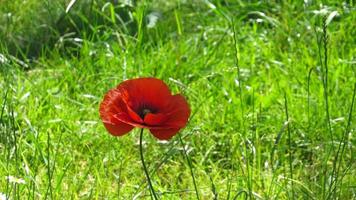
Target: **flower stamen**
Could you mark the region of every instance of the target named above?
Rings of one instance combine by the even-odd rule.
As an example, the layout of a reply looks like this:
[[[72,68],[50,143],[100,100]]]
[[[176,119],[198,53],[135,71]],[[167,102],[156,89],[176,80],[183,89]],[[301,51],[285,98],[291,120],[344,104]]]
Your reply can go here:
[[[142,112],[144,116],[149,113],[151,113],[151,110],[146,108],[145,109],[144,108]]]
[[[144,119],[145,115],[149,114],[147,113],[151,113],[153,112],[149,109],[145,108],[143,109],[142,109],[140,117],[143,119]]]

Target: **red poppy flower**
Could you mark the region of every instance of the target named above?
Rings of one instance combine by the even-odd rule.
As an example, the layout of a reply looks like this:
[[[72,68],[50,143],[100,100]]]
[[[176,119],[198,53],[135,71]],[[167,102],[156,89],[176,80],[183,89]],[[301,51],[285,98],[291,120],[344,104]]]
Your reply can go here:
[[[162,80],[154,78],[138,78],[136,79],[126,80],[113,89],[108,91],[100,105],[100,116],[108,132],[115,136],[121,136],[129,132],[135,127],[144,128],[148,128],[155,137],[161,140],[167,140],[174,136],[180,129],[186,126],[190,113],[190,108],[185,98],[181,94],[172,95],[167,85]]]

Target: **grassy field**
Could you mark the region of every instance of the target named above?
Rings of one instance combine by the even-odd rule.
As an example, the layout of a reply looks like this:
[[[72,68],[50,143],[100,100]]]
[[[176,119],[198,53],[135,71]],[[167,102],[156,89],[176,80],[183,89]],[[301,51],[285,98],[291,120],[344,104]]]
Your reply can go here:
[[[121,3],[116,1],[22,0],[2,0],[0,8],[0,199],[151,199],[139,152],[139,128],[122,137],[113,137],[107,133],[99,117],[99,105],[105,93],[124,80],[139,77],[156,77],[165,81],[174,93],[181,93],[188,99],[192,112],[188,126],[168,142],[157,141],[146,129],[144,137],[144,154],[157,195],[162,199],[356,199],[356,126],[355,114],[356,66],[356,10],[354,1],[253,1],[214,0],[180,1],[142,1]],[[191,174],[191,169],[195,177],[197,192]],[[191,168],[185,154],[192,163]]]

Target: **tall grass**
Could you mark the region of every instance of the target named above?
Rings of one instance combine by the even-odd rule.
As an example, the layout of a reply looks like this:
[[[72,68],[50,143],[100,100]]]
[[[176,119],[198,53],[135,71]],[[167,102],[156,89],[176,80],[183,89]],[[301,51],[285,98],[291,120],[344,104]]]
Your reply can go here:
[[[143,76],[155,76],[167,82],[174,93],[182,92],[187,98],[193,111],[188,126],[169,142],[158,142],[152,136],[144,135],[145,157],[148,174],[160,199],[351,199],[355,198],[354,130],[355,82],[355,44],[353,23],[356,17],[353,2],[340,3],[333,0],[320,6],[321,1],[294,2],[234,1],[137,1],[134,5],[112,1],[77,1],[67,12],[68,1],[29,1],[5,1],[0,8],[0,81],[0,193],[11,199],[149,199],[151,194],[139,159],[139,130],[117,139],[107,134],[98,117],[98,106],[105,92],[123,80]]]

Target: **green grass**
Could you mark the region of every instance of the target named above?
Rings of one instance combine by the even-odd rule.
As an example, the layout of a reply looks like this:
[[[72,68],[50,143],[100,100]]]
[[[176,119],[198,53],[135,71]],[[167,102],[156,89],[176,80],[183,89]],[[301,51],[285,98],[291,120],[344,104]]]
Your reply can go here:
[[[144,154],[156,191],[162,199],[197,199],[188,160],[191,162],[200,199],[356,199],[355,124],[356,51],[355,30],[356,12],[354,2],[340,3],[331,0],[321,8],[318,1],[277,3],[273,1],[193,1],[165,1],[139,2],[134,6],[109,4],[94,0],[90,7],[78,1],[66,16],[64,13],[68,2],[58,0],[51,4],[46,1],[3,1],[0,12],[0,30],[0,193],[12,199],[149,199],[149,190],[140,161],[139,146],[139,128],[122,137],[113,137],[107,133],[99,118],[98,107],[104,94],[123,80],[138,77],[153,76],[163,79],[175,93],[183,93],[189,101],[192,113],[188,126],[168,142],[159,142],[145,130],[144,135]],[[154,27],[150,28],[146,18],[153,15],[160,16]],[[326,27],[323,22],[334,11],[339,12]],[[25,181],[21,183],[8,179],[9,175]],[[320,10],[328,11],[324,15]]]

